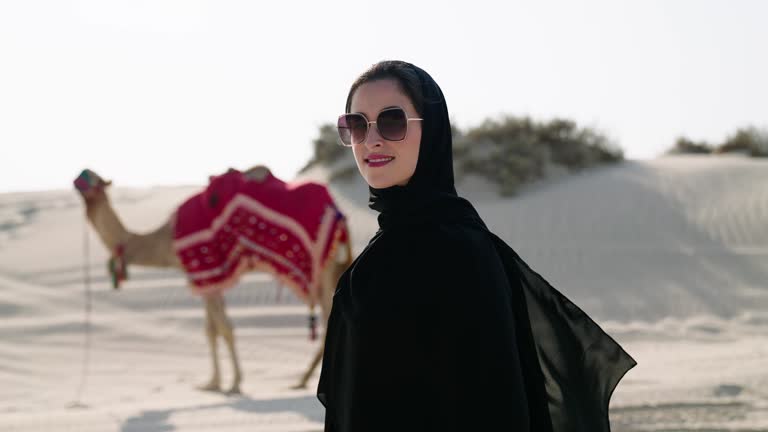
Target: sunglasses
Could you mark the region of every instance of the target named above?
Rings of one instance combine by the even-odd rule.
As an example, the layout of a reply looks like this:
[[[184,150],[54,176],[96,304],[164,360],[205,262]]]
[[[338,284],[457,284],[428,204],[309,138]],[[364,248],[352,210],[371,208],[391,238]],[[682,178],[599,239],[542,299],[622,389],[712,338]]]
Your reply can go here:
[[[399,107],[390,107],[383,110],[379,113],[375,121],[369,121],[365,115],[361,113],[350,113],[339,116],[337,124],[338,131],[341,142],[344,146],[350,146],[364,143],[367,137],[369,129],[369,125],[375,124],[381,137],[388,141],[403,141],[407,135],[408,125],[409,121],[421,121],[424,119],[418,118],[409,118],[404,110]]]

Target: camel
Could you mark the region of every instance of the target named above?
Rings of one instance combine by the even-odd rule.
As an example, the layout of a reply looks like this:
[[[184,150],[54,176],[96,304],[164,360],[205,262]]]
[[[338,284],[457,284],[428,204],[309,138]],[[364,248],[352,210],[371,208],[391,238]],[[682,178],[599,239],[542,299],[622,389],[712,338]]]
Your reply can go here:
[[[86,217],[108,250],[112,252],[110,267],[115,288],[119,287],[119,282],[127,277],[125,271],[128,265],[184,269],[173,247],[173,241],[175,213],[156,230],[146,233],[134,233],[126,229],[110,203],[106,189],[111,183],[89,170],[84,170],[75,182],[77,188],[85,203]],[[205,307],[205,331],[212,361],[212,376],[208,382],[198,387],[200,390],[222,392],[217,342],[219,337],[224,341],[231,359],[234,378],[231,386],[224,394],[239,394],[243,377],[238,358],[233,327],[227,315],[223,293],[201,296]],[[347,234],[345,241],[320,269],[318,302],[324,327],[328,321],[335,287],[341,274],[352,262],[351,243]],[[324,343],[320,343],[319,349],[294,389],[306,388],[307,382],[322,359]],[[256,166],[242,173],[251,181],[261,182],[271,172],[265,166]]]

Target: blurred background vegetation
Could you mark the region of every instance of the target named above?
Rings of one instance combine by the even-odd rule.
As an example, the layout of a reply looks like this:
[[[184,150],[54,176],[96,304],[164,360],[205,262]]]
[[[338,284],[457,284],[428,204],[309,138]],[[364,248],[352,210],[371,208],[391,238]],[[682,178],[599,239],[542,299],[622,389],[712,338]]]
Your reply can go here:
[[[712,144],[702,141],[697,142],[683,136],[679,137],[673,146],[667,153],[672,154],[712,154],[735,153],[743,154],[754,157],[768,157],[768,130],[764,129],[759,129],[753,126],[747,126],[739,129],[735,132],[727,137],[724,142],[717,144]]]
[[[594,167],[621,162],[624,158],[623,151],[604,134],[592,128],[578,126],[575,122],[563,119],[555,119],[548,121],[535,121],[528,117],[505,116],[497,119],[488,119],[478,126],[463,130],[453,127],[454,165],[457,182],[469,174],[484,178],[497,186],[500,194],[505,196],[514,195],[522,185],[547,177],[549,172],[558,171],[577,172]],[[340,145],[334,124],[323,124],[319,129],[317,137],[313,141],[313,158],[301,169],[302,173],[317,165],[327,166],[331,170],[330,181],[350,179],[358,174],[351,150]]]

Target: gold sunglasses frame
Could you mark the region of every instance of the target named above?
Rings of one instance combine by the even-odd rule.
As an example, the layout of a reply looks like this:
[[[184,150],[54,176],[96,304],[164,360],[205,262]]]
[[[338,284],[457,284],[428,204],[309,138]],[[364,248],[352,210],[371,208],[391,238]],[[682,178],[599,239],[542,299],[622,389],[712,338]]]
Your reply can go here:
[[[376,115],[377,120],[383,112],[391,110],[399,110],[403,112],[406,118],[406,129],[403,138],[399,140],[389,140],[382,136],[377,124],[377,121],[369,121],[366,115],[362,113],[346,113],[339,116],[337,120],[337,124],[338,140],[341,145],[345,147],[351,147],[355,145],[363,144],[366,142],[368,134],[371,128],[371,125],[375,124],[380,136],[388,141],[395,142],[402,142],[407,136],[410,121],[423,121],[423,118],[409,117],[405,109],[398,106],[391,106],[383,109]],[[361,116],[367,124],[365,136],[361,142],[346,144],[341,138],[338,125],[341,118],[351,114]],[[350,141],[351,139],[351,132],[350,134]]]

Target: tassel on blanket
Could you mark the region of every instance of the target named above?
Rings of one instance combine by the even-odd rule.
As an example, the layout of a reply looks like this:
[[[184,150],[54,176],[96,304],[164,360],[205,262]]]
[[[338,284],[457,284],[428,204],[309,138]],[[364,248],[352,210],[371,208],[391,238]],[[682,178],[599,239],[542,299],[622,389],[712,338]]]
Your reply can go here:
[[[310,340],[314,342],[317,338],[317,317],[314,311],[314,307],[312,307],[310,313],[309,317],[310,335]]]
[[[111,278],[113,289],[120,289],[120,283],[128,279],[127,266],[124,255],[124,249],[123,245],[118,245],[113,255],[108,262],[108,268]]]

